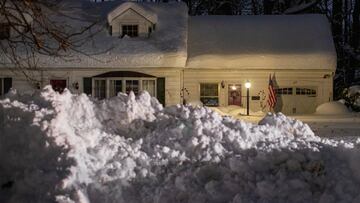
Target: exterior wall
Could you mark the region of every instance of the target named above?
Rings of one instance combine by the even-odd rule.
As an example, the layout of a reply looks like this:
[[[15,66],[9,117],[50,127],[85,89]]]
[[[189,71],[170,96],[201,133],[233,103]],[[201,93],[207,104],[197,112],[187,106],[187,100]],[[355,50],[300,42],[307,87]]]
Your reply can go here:
[[[276,78],[275,83],[275,87],[305,87],[315,88],[317,92],[316,97],[305,99],[310,99],[306,107],[307,113],[313,112],[318,105],[332,100],[333,94],[333,83],[332,72],[322,71],[293,71],[279,70],[275,71],[271,70],[232,70],[188,69],[183,70],[176,68],[150,68],[108,69],[82,69],[69,69],[53,70],[49,69],[32,73],[33,77],[42,78],[41,88],[49,84],[51,79],[63,79],[67,80],[67,85],[70,90],[75,93],[79,93],[83,92],[83,77],[90,77],[111,71],[133,71],[140,72],[158,77],[165,77],[165,99],[166,105],[173,105],[183,103],[180,95],[183,84],[189,94],[185,94],[185,98],[187,102],[200,101],[200,83],[217,83],[219,86],[219,98],[220,106],[227,106],[229,101],[228,96],[228,85],[233,84],[237,84],[241,85],[242,101],[242,106],[246,108],[246,89],[244,85],[247,80],[251,81],[250,96],[259,96],[261,91],[264,91],[264,95],[268,96],[268,88],[269,74],[275,74]],[[30,92],[34,91],[35,85],[31,86],[23,75],[14,75],[14,73],[9,71],[0,71],[0,77],[13,77],[13,87],[22,92]],[[278,103],[282,103],[282,112],[289,114],[294,113],[292,109],[298,105],[304,105],[304,101],[301,96],[287,97],[286,95],[280,99],[278,96]],[[254,111],[262,110],[261,103],[265,104],[267,100],[256,100],[250,99],[250,109]],[[79,88],[76,90],[72,84],[79,83]],[[222,82],[226,87],[221,87]],[[265,111],[269,110],[266,107]]]
[[[132,68],[128,69],[76,69],[46,70],[34,72],[33,75],[36,78],[42,81],[41,87],[43,87],[50,84],[50,79],[62,79],[67,80],[67,87],[74,93],[83,93],[83,77],[90,77],[104,73],[112,71],[133,71],[140,72],[158,77],[165,77],[165,101],[166,105],[174,105],[180,103],[180,78],[181,70],[177,69],[167,68],[147,68],[139,69]],[[12,77],[13,79],[12,87],[22,92],[29,93],[33,92],[36,88],[35,85],[31,85],[23,75],[19,74],[14,74],[13,72],[1,70],[0,73],[0,77]],[[73,84],[79,83],[79,88],[75,89]]]
[[[110,24],[112,27],[112,35],[115,36],[121,36],[122,30],[122,25],[139,25],[138,30],[140,38],[141,37],[147,37],[148,35],[148,29],[149,27],[153,28],[153,24],[148,20],[142,16],[131,9],[129,9],[123,13],[113,20]]]
[[[200,83],[218,83],[220,88],[219,87],[220,106],[228,106],[228,84],[241,84],[242,101],[243,107],[246,107],[246,88],[243,86],[248,79],[252,85],[250,89],[250,108],[253,111],[259,111],[262,109],[261,104],[261,100],[252,100],[251,96],[259,96],[261,91],[264,91],[266,96],[268,95],[268,90],[269,74],[275,73],[276,79],[276,87],[314,87],[317,91],[317,96],[313,98],[314,102],[310,102],[311,106],[307,111],[311,111],[313,112],[318,105],[332,100],[333,94],[332,86],[333,87],[332,73],[325,71],[308,71],[264,70],[221,70],[189,69],[185,69],[184,74],[184,86],[190,94],[185,96],[185,98],[188,102],[199,101],[200,99]],[[297,105],[304,105],[302,104],[297,104],[298,100],[296,97],[292,97],[290,100],[284,101],[282,105],[284,113],[291,114],[293,113],[293,109]],[[225,84],[224,88],[221,87],[221,83]],[[278,101],[283,100],[278,98]],[[262,102],[265,104],[266,100]]]

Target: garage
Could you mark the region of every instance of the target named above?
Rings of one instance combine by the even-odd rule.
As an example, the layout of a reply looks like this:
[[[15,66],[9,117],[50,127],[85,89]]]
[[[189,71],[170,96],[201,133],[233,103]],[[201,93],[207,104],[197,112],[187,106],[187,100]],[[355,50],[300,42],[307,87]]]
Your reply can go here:
[[[317,104],[317,87],[282,87],[275,89],[275,90],[277,97],[277,102],[275,107],[275,111],[278,112],[282,112],[288,114],[309,114],[315,112]]]

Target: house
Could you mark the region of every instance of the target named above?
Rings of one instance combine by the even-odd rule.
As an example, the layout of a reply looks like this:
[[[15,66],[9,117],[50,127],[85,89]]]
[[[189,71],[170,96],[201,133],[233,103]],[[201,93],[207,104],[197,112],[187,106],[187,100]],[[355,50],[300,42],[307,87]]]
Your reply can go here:
[[[73,60],[65,61],[47,56],[38,56],[38,65],[41,70],[34,74],[39,78],[39,87],[51,84],[53,88],[60,91],[66,87],[75,92],[82,92],[101,99],[114,96],[119,92],[127,93],[133,90],[135,94],[143,90],[158,98],[161,103],[168,105],[182,103],[184,98],[187,102],[200,101],[207,106],[246,105],[244,82],[250,81],[252,85],[250,89],[250,109],[256,111],[264,109],[268,87],[269,75],[274,79],[278,102],[275,110],[290,114],[312,113],[318,105],[333,100],[333,77],[336,67],[336,54],[329,24],[325,16],[313,14],[309,15],[263,16],[188,16],[186,4],[180,2],[162,3],[139,3],[114,1],[98,3],[84,2],[80,5],[88,16],[106,21],[107,27],[104,31],[94,36],[93,43],[83,45],[82,50],[94,54],[90,57],[83,56],[78,53],[72,53]],[[3,67],[0,71],[2,94],[11,86],[24,91],[31,91],[33,87],[29,86],[25,78],[9,71]]]

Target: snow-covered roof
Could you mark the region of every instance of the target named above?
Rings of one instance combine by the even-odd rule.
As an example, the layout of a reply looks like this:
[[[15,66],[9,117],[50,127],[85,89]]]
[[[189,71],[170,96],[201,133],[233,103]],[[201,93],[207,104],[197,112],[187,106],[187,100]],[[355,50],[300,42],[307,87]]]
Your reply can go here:
[[[188,55],[187,68],[227,68],[250,69],[254,68],[261,69],[326,69],[335,70],[336,66],[336,54],[330,29],[330,26],[325,16],[314,14],[308,15],[291,15],[251,16],[198,16],[190,17],[189,22],[188,51]]]
[[[83,27],[94,21],[101,21],[102,23],[91,28],[96,34],[78,49],[80,52],[71,51],[67,54],[72,55],[65,60],[57,57],[53,57],[46,55],[38,55],[37,66],[47,68],[119,68],[123,67],[127,68],[146,67],[184,67],[187,59],[187,29],[188,21],[187,8],[186,4],[179,2],[164,3],[144,2],[131,3],[118,0],[95,3],[88,0],[67,0],[60,9],[72,18],[68,19],[60,18],[59,22],[66,24],[71,24],[73,28],[78,28]],[[144,12],[153,13],[157,16],[156,30],[152,32],[150,37],[125,38],[119,38],[114,36],[110,36],[106,26],[108,14],[110,13],[129,6],[137,9],[141,8]],[[155,20],[153,16],[147,15],[151,20]],[[80,21],[73,19],[85,19]],[[11,66],[10,62],[6,66]],[[96,33],[99,30],[103,31]]]
[[[153,23],[157,23],[157,15],[149,10],[144,9],[140,4],[133,2],[124,2],[109,13],[108,12],[107,18],[109,23],[110,23],[118,16],[122,14],[129,9],[132,9],[148,20]]]

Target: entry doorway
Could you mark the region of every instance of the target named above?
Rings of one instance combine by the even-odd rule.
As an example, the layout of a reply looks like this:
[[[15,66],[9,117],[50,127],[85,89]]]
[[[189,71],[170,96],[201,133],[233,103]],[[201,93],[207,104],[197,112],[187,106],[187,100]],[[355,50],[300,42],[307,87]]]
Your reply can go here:
[[[50,84],[54,90],[60,93],[62,93],[66,87],[67,86],[66,84],[66,80],[50,80]]]
[[[242,106],[242,99],[241,88],[241,84],[229,84],[228,87],[228,105],[233,105]]]

